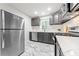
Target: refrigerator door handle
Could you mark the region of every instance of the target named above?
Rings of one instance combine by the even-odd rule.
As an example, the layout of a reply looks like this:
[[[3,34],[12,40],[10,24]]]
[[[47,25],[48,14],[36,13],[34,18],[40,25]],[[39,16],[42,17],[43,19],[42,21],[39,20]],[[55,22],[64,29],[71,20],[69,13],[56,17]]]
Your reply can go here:
[[[5,41],[2,35],[2,48],[5,48]]]
[[[4,17],[5,14],[3,10],[2,12],[2,16],[3,22],[2,20],[3,24],[3,28],[2,33],[3,31],[2,38],[2,43],[1,46],[2,44],[1,48],[5,48],[5,41],[4,37],[5,29],[4,31],[5,27],[5,15]]]

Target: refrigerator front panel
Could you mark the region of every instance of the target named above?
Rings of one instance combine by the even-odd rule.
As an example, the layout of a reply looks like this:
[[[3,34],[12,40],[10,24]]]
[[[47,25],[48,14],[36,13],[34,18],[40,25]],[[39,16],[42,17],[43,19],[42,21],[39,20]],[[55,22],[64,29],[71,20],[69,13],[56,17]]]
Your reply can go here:
[[[2,31],[1,33],[2,30],[0,30],[0,57],[1,55],[1,42],[2,34],[1,36]]]
[[[0,57],[1,55],[1,50],[2,44],[1,46],[2,41],[1,43],[2,39],[2,30],[1,30],[3,26],[2,25],[2,13],[0,9]]]
[[[2,13],[0,9],[0,31],[3,27],[2,26],[3,23],[2,18]]]
[[[24,38],[25,40],[24,31],[23,29],[21,32],[20,30],[20,34],[19,38],[20,42],[19,45],[20,43],[19,47],[20,45],[19,52],[19,53],[23,53],[25,50],[24,51],[25,47],[25,43],[23,42],[25,42]]]
[[[0,11],[0,30],[1,28],[1,9]]]
[[[16,56],[20,54],[25,50],[23,50],[24,46],[23,48],[24,44],[23,46],[24,42],[22,41],[25,39],[23,38],[22,37],[23,33],[22,35],[23,31],[24,30],[5,30],[5,32],[3,32],[3,41],[2,45],[3,47],[1,49],[1,55],[4,56]],[[21,51],[21,49],[22,49],[22,50]]]
[[[3,12],[4,15],[2,16],[6,19],[4,19],[5,25],[5,29],[22,29],[24,23],[24,19],[23,21],[22,18],[11,13],[4,11]]]
[[[0,31],[0,57],[1,55],[1,29]],[[1,28],[1,10],[0,12],[0,30]]]

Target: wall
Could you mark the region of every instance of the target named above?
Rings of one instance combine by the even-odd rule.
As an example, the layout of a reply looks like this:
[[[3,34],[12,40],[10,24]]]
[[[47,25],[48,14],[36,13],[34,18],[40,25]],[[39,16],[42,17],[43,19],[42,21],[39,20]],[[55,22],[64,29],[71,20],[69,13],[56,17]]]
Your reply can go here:
[[[50,27],[49,25],[45,31],[48,32],[59,32],[58,29],[61,29],[60,33],[61,32],[63,31],[62,27],[63,29],[63,25],[50,25]],[[41,30],[43,29],[39,27],[41,26],[32,26],[32,30],[30,31],[37,32],[44,32],[44,30]]]
[[[43,55],[41,56],[45,55],[49,56],[50,55],[54,55],[54,46],[52,45],[41,43],[29,41],[29,32],[31,29],[31,22],[30,17],[29,17],[22,13],[18,10],[12,6],[7,4],[0,4],[0,9],[2,9],[17,15],[23,17],[25,21],[25,50],[24,54],[21,55],[24,56],[28,56],[29,54],[29,56],[33,55],[31,56],[36,55]]]

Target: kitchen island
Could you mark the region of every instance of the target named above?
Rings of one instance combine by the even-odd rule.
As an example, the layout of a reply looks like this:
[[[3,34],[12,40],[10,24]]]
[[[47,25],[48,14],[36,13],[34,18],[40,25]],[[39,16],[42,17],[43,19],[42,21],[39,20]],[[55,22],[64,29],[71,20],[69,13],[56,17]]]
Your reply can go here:
[[[57,40],[57,41],[59,44],[64,55],[65,56],[79,56],[79,37],[75,37],[65,36],[56,36]]]

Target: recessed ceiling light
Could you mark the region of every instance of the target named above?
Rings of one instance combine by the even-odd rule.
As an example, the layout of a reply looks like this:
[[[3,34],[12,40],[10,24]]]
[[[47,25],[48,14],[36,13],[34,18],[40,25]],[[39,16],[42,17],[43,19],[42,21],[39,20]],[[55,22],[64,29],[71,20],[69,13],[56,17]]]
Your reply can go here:
[[[49,6],[48,11],[51,11],[51,8]]]
[[[37,15],[39,13],[36,11],[33,13]]]

